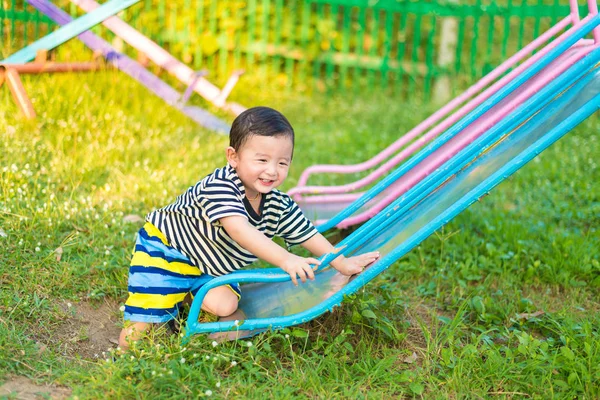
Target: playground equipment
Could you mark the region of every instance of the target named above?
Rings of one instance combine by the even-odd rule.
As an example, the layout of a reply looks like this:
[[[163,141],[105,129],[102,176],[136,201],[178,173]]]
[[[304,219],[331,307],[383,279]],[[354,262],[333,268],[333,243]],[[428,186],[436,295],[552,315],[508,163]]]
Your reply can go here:
[[[427,159],[413,157],[405,164],[405,168],[389,177],[365,193],[355,191],[375,182],[448,129],[454,129],[455,133],[463,128],[455,123],[476,107],[489,99],[492,95],[551,50],[559,41],[553,41],[520,65],[515,66],[529,54],[570,25],[574,26],[580,22],[577,0],[570,0],[571,13],[543,34],[499,66],[462,94],[404,135],[394,143],[370,160],[356,165],[316,165],[305,170],[301,176],[298,185],[289,192],[309,217],[317,224],[320,231],[324,231],[334,226],[343,228],[368,220],[434,170],[445,160],[437,155],[444,153],[444,149]],[[472,125],[469,129],[478,131],[472,133],[479,135],[506,115],[526,99],[591,50],[595,41],[581,40],[576,46],[554,63],[558,69],[549,68],[548,72],[535,81],[529,82],[508,100],[486,113],[476,125]],[[367,176],[353,183],[337,186],[311,186],[307,184],[309,177],[317,173],[327,173],[346,174],[366,171],[375,168]],[[454,112],[453,111],[511,68],[514,69]],[[590,12],[594,13],[597,6],[595,2],[588,1]],[[597,40],[597,29],[594,35]]]
[[[158,45],[126,23],[116,16],[104,20],[103,24],[115,34],[138,51],[142,53],[159,66],[167,71],[196,92],[216,106],[228,110],[237,116],[246,109],[241,104],[226,101],[243,71],[237,71],[232,74],[222,91],[202,77],[199,79],[195,80],[195,72],[190,68],[178,60]],[[93,0],[71,0],[71,2],[77,5],[85,11],[89,13],[98,8],[99,4]]]
[[[190,93],[181,94],[137,62],[115,50],[111,45],[88,30],[120,11],[140,1],[138,0],[111,0],[94,10],[75,20],[69,15],[46,0],[27,0],[30,4],[62,27],[12,55],[0,63],[5,64],[23,63],[31,60],[39,50],[49,50],[76,36],[95,52],[102,54],[109,64],[126,73],[146,87],[173,107],[179,110],[200,125],[224,134],[228,134],[230,128],[228,124],[202,108],[186,104]],[[197,84],[199,76],[195,76],[193,83]],[[25,93],[21,84],[20,93]]]
[[[440,165],[415,183],[380,212],[337,245],[337,252],[323,256],[314,280],[295,288],[287,274],[278,269],[240,271],[213,279],[199,290],[194,298],[186,326],[186,341],[197,332],[225,332],[226,337],[249,336],[266,329],[277,329],[306,322],[339,305],[345,296],[354,293],[422,241],[492,189],[600,108],[600,69],[596,67],[600,59],[600,20],[595,3],[588,2],[590,13],[585,19],[574,21],[572,27],[534,56],[534,60],[522,68],[493,93],[459,120],[452,127],[415,155],[411,167],[433,155],[443,160]],[[242,283],[243,296],[233,320],[205,323],[197,322],[202,301],[209,289],[234,282]],[[341,276],[328,264],[339,255],[351,256],[377,249],[383,256],[353,279]],[[382,191],[408,171],[404,164],[379,183],[370,194]],[[487,119],[508,105],[512,105],[498,119]],[[542,78],[560,66],[565,67],[550,79]],[[593,44],[581,39],[594,30]]]

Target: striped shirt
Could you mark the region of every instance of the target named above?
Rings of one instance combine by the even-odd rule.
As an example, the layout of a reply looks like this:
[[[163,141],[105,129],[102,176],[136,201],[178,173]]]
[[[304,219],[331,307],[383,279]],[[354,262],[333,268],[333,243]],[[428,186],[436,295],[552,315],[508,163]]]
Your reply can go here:
[[[276,236],[283,238],[288,246],[303,243],[317,233],[316,229],[304,215],[296,203],[286,194],[275,189],[262,196],[260,207],[260,215],[256,213],[245,196],[245,189],[235,170],[227,164],[224,168],[217,169],[179,196],[173,203],[149,213],[146,217],[146,221],[150,222],[164,234],[171,245],[185,255],[205,273],[214,276],[220,276],[237,270],[257,260],[255,256],[243,248],[228,235],[219,220],[228,216],[242,216],[248,219],[249,223],[269,238]]]

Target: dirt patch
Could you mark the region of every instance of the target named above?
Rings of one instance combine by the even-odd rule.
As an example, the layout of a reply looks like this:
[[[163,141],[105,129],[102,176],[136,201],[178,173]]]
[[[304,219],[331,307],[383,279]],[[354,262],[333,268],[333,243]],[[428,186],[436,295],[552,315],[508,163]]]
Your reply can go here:
[[[41,338],[41,342],[56,349],[62,355],[73,357],[77,356],[89,359],[102,358],[102,353],[116,346],[120,330],[121,317],[119,311],[119,303],[111,300],[106,300],[101,303],[82,302],[73,304],[65,303],[61,305],[65,316],[53,331],[51,337]]]
[[[61,387],[50,385],[39,385],[25,377],[14,377],[9,379],[4,384],[0,385],[0,397],[5,398],[3,397],[15,398],[21,400],[30,400],[45,399],[49,398],[54,399],[67,399],[71,394],[71,389],[65,387]]]

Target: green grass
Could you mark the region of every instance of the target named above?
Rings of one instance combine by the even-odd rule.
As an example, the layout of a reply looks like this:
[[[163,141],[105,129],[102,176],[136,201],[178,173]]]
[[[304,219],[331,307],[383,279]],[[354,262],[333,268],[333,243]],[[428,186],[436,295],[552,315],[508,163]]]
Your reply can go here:
[[[205,131],[116,71],[92,74],[23,77],[24,83],[39,115],[33,123],[21,119],[5,87],[0,93],[0,227],[6,236],[0,238],[0,380],[8,381],[17,375],[68,386],[78,398],[95,398],[102,392],[106,398],[187,398],[206,395],[208,389],[216,398],[600,398],[600,320],[599,316],[600,256],[599,122],[595,115],[406,256],[335,311],[299,327],[213,347],[211,341],[199,335],[183,349],[178,337],[157,333],[114,363],[105,349],[92,356],[78,356],[70,344],[82,351],[89,344],[90,326],[65,334],[65,325],[75,317],[68,304],[113,305],[113,319],[120,320],[119,305],[125,301],[128,258],[138,224],[124,221],[126,215],[142,215],[162,205],[223,163],[227,138]],[[433,112],[437,107],[395,99],[376,92],[353,97],[294,94],[273,84],[266,90],[246,76],[235,90],[235,100],[247,105],[272,105],[285,113],[298,132],[292,173],[284,189],[293,187],[303,169],[317,163],[354,163],[368,159]],[[315,183],[342,182],[328,176],[316,178]]]

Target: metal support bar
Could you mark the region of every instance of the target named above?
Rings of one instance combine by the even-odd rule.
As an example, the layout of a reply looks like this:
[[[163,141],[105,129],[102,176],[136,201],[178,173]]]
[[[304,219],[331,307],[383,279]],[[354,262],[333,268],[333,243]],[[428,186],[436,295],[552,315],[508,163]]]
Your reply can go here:
[[[10,68],[6,69],[2,68],[4,71],[5,78],[14,100],[17,105],[24,114],[26,118],[31,119],[36,118],[36,114],[34,110],[33,106],[25,90],[20,79],[19,73],[14,69]]]
[[[213,103],[219,107],[225,106],[228,97],[237,83],[240,76],[246,71],[242,70],[234,71],[221,91],[219,95],[215,99]]]
[[[6,69],[11,69],[16,71],[20,74],[30,74],[51,73],[74,72],[84,72],[97,71],[103,67],[100,63],[96,62],[61,63],[47,62],[32,62],[34,63],[16,64],[6,64],[0,63],[0,67],[4,67]]]

